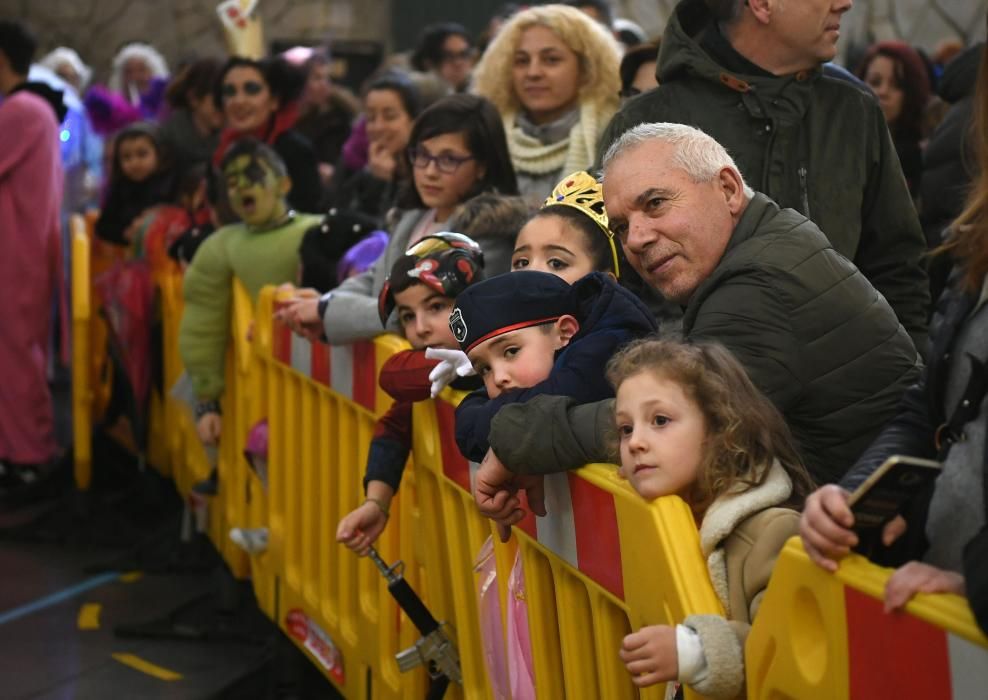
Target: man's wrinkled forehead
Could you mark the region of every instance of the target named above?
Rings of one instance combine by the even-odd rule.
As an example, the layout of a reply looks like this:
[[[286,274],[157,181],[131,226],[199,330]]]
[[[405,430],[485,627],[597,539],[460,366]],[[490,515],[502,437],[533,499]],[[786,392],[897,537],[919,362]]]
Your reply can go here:
[[[267,183],[269,176],[275,176],[274,169],[262,159],[251,155],[243,155],[235,159],[224,168],[224,174],[229,181],[236,179],[238,185],[245,180],[248,185],[263,185]]]
[[[604,171],[603,184],[603,196],[608,215],[612,216],[612,210],[629,206],[645,192],[651,190],[667,191],[675,188],[676,176],[685,172],[674,160],[674,152],[661,143],[644,143],[630,148],[613,159]]]

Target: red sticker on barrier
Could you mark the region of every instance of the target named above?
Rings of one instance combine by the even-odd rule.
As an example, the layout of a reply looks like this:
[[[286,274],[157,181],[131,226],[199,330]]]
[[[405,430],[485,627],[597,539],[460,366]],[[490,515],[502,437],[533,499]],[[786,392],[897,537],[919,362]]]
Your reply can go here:
[[[290,636],[297,640],[316,660],[329,674],[332,679],[342,686],[345,682],[345,675],[343,665],[342,655],[339,649],[326,632],[300,609],[295,608],[288,612],[285,619],[285,625]]]

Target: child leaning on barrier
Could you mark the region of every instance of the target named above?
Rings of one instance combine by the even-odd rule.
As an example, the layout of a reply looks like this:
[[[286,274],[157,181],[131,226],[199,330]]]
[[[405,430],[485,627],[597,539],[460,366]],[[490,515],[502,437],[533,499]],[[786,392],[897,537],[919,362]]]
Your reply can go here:
[[[383,530],[389,516],[391,500],[398,489],[411,447],[412,403],[430,398],[430,373],[438,362],[427,357],[427,348],[453,349],[457,346],[449,325],[449,316],[456,296],[482,277],[483,257],[479,245],[468,237],[455,233],[440,233],[422,239],[395,262],[379,296],[379,315],[385,328],[392,311],[396,309],[402,333],[414,348],[397,353],[384,363],[379,380],[381,387],[396,401],[387,413],[378,420],[368,456],[364,480],[366,500],[339,522],[336,539],[363,557]],[[456,388],[471,389],[477,386],[477,380],[468,378]]]
[[[524,270],[490,278],[459,295],[449,323],[470,367],[483,379],[484,387],[463,399],[456,411],[456,441],[463,455],[479,463],[487,451],[490,423],[501,407],[510,403],[523,402],[541,394],[565,395],[584,403],[606,399],[614,394],[604,377],[603,366],[623,344],[656,331],[655,319],[641,301],[617,284],[611,276],[594,271],[571,285],[559,276],[543,272]]]
[[[619,654],[638,687],[676,680],[711,698],[733,698],[744,692],[744,643],[777,558],[786,540],[798,532],[799,510],[813,485],[795,450],[789,430],[776,408],[756,389],[737,360],[723,346],[648,339],[631,344],[611,360],[606,373],[616,392],[615,417],[621,460],[621,473],[646,500],[677,494],[690,506],[699,529],[701,547],[715,592],[725,608],[725,615],[691,615],[675,626],[649,625],[625,637]]]

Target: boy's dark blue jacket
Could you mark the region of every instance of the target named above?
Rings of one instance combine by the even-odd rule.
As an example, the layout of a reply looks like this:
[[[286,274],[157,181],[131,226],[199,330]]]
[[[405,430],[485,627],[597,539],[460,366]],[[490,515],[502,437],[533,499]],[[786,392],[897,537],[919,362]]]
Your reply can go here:
[[[580,279],[572,287],[577,297],[579,330],[566,347],[557,352],[554,365],[549,377],[531,388],[510,390],[491,400],[483,388],[468,395],[456,410],[456,441],[461,452],[469,460],[479,462],[489,449],[488,437],[491,422],[501,407],[511,403],[522,403],[542,394],[568,396],[580,403],[590,403],[613,397],[614,393],[605,376],[605,365],[618,349],[633,339],[651,334],[658,329],[652,312],[634,294],[620,286],[608,275],[596,272]]]

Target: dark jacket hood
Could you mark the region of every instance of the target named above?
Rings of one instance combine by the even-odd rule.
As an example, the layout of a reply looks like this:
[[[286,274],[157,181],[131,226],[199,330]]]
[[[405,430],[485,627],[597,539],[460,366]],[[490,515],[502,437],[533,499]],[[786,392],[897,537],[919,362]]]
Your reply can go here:
[[[703,0],[681,0],[671,16],[662,40],[656,71],[656,75],[660,85],[689,75],[705,79],[742,93],[747,92],[750,85],[765,93],[782,91],[790,82],[796,81],[806,85],[809,81],[804,78],[797,81],[797,76],[777,76],[769,74],[738,54],[739,63],[748,64],[749,70],[733,70],[720,64],[705,48],[704,43],[707,32],[718,32],[715,19]],[[821,75],[822,70],[818,69],[808,74],[811,78]],[[718,40],[726,43],[726,39]]]
[[[937,89],[938,95],[946,102],[952,104],[973,93],[976,85],[978,69],[985,46],[985,41],[970,47],[960,54],[945,67]]]
[[[42,82],[26,81],[13,89],[10,94],[14,94],[21,91],[33,93],[46,101],[52,108],[60,125],[63,122],[68,112],[68,108],[63,99],[63,91],[57,90]]]
[[[572,289],[576,296],[580,329],[573,339],[575,341],[595,332],[614,329],[625,331],[636,337],[652,333],[657,330],[657,324],[653,314],[645,304],[631,292],[621,286],[605,273],[594,272],[575,282]]]

